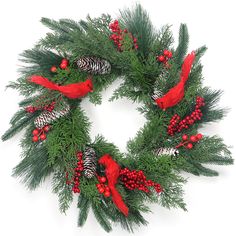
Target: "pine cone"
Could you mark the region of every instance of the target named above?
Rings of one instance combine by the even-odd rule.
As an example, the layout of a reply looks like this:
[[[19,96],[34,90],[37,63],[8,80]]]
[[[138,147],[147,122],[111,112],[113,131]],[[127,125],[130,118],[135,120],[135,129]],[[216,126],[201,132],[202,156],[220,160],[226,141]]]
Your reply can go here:
[[[41,113],[34,121],[35,126],[40,129],[41,129],[46,125],[50,124],[54,121],[68,114],[70,110],[70,106],[66,103],[64,103],[62,108],[60,109],[55,108],[53,111],[48,111],[46,110]]]
[[[157,156],[164,155],[168,155],[173,157],[177,157],[179,153],[178,149],[174,148],[160,148],[156,150],[155,153]]]
[[[151,96],[154,101],[159,98],[163,96],[162,92],[160,91],[154,91],[153,95]]]
[[[97,162],[96,158],[97,160],[96,154],[94,149],[90,147],[86,147],[84,153],[84,173],[85,177],[90,178],[92,178],[96,173]]]
[[[77,62],[77,64],[80,70],[90,73],[95,74],[106,74],[110,73],[111,69],[111,66],[109,62],[103,59],[95,57],[81,57]]]

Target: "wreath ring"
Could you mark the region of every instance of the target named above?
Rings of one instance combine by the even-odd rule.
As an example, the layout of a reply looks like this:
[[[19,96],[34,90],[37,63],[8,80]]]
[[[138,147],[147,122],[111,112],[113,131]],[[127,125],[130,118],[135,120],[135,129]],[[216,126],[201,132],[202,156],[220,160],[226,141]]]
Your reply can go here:
[[[219,120],[223,118],[226,110],[216,106],[221,92],[202,86],[202,67],[200,58],[206,50],[205,45],[187,55],[187,47],[189,38],[186,24],[181,24],[179,32],[179,40],[177,48],[173,48],[173,36],[168,25],[156,31],[152,25],[147,13],[139,4],[134,9],[121,11],[120,19],[113,21],[109,15],[103,15],[98,18],[83,20],[77,22],[67,19],[56,21],[42,17],[42,23],[53,30],[32,49],[24,51],[20,60],[29,64],[21,69],[21,76],[16,82],[12,82],[7,86],[17,90],[26,97],[19,104],[20,108],[10,121],[11,126],[1,138],[5,141],[26,127],[26,131],[21,142],[23,160],[14,168],[13,175],[21,178],[27,187],[32,190],[39,186],[47,176],[53,175],[53,192],[58,193],[60,209],[63,213],[68,209],[75,194],[78,198],[79,217],[78,226],[84,225],[91,207],[99,223],[107,232],[112,229],[111,222],[117,222],[128,231],[132,231],[134,227],[147,223],[141,213],[149,210],[145,202],[155,202],[167,208],[178,207],[186,210],[183,195],[182,185],[186,180],[181,176],[180,171],[186,171],[195,175],[216,176],[217,172],[204,166],[205,163],[222,164],[233,164],[230,151],[220,137],[203,135],[197,131],[205,123]],[[140,103],[139,111],[146,116],[147,123],[127,145],[128,152],[124,154],[113,144],[98,136],[92,141],[89,135],[90,122],[80,106],[82,99],[87,95],[93,104],[101,104],[101,92],[119,76],[123,76],[123,82],[113,95],[111,100],[124,97]]]

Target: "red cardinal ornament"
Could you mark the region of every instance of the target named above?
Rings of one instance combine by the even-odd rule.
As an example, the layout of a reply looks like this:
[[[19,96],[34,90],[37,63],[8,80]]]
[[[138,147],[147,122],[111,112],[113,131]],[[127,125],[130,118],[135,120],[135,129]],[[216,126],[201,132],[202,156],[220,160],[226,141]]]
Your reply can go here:
[[[41,76],[34,75],[30,77],[29,81],[35,83],[52,90],[56,90],[63,94],[65,96],[69,98],[74,99],[84,97],[88,93],[93,91],[93,86],[92,81],[90,76],[85,82],[81,82],[65,85],[59,85],[50,81],[46,78]]]
[[[180,82],[174,87],[169,90],[163,97],[159,98],[158,97],[155,101],[160,108],[164,110],[168,109],[167,108],[175,106],[177,104],[183,99],[184,95],[184,88],[185,84],[188,79],[189,75],[193,62],[195,58],[195,53],[194,51],[190,54],[188,54],[184,60],[182,67],[180,78]]]
[[[108,186],[110,189],[112,197],[112,199],[114,203],[121,212],[126,216],[128,216],[129,209],[128,208],[124,202],[120,194],[115,187],[117,180],[119,176],[120,171],[120,167],[112,158],[109,154],[106,154],[100,158],[98,162],[100,164],[105,166],[105,173],[107,178],[108,184]]]

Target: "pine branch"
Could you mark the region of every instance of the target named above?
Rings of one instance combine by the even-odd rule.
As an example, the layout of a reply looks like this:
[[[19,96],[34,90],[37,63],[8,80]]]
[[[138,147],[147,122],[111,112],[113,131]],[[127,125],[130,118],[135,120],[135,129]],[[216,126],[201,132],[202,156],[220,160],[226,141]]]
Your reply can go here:
[[[62,213],[64,213],[67,211],[71,204],[73,200],[73,193],[70,185],[67,185],[66,182],[65,172],[61,171],[57,171],[59,172],[54,173],[53,178],[53,192],[57,194],[59,199],[59,208]]]
[[[26,111],[24,110],[26,109],[22,109],[18,111],[17,111],[10,120],[10,124],[13,125],[14,125],[24,117],[27,115],[28,115]]]
[[[179,65],[181,65],[185,56],[187,53],[188,48],[189,38],[188,30],[186,24],[182,24],[180,25],[179,34],[179,43],[174,54],[175,62]]]
[[[54,31],[60,34],[69,33],[71,28],[70,29],[71,25],[73,28],[77,25],[78,26],[75,21],[72,23],[72,20],[71,22],[72,24],[69,24],[70,28],[69,26],[68,28],[68,24],[66,20],[62,20],[58,21],[43,17],[41,19],[41,23],[49,28]]]
[[[80,194],[78,200],[78,208],[80,209],[79,211],[78,222],[78,226],[81,227],[85,224],[86,221],[88,216],[89,210],[91,203],[88,198],[87,198],[82,194]]]
[[[176,167],[175,168],[179,170],[183,170],[192,174],[197,175],[215,176],[219,174],[215,171],[205,167],[201,164],[209,164],[228,165],[233,164],[233,160],[229,148],[224,144],[222,139],[216,136],[211,137],[205,137],[202,141],[195,145],[195,147],[189,152],[183,149],[180,150],[180,155],[184,158],[179,158],[175,163]]]
[[[2,135],[1,139],[4,141],[5,141],[9,139],[15,135],[29,125],[35,117],[35,114],[30,114],[25,117],[20,119],[20,120],[16,122],[13,117],[13,123],[11,127]]]
[[[144,10],[140,4],[137,4],[132,10],[130,9],[125,9],[122,11],[120,11],[121,17],[120,22],[138,39],[138,43],[139,47],[138,51],[145,57],[149,54],[150,50],[155,39],[156,38],[155,31],[151,22],[149,18],[148,13]]]
[[[205,100],[205,104],[206,104],[202,109],[203,114],[202,122],[213,122],[218,121],[224,118],[226,115],[228,111],[228,109],[226,108],[219,108],[217,105],[221,97],[223,92],[220,90],[214,90],[208,88],[208,87],[203,88],[200,93],[201,93]]]
[[[43,145],[37,146],[34,145],[26,151],[24,159],[13,169],[13,176],[16,177],[20,177],[21,181],[26,185],[26,187],[32,190],[36,189],[45,179],[47,177],[53,172],[53,168],[48,166],[47,163],[48,153],[47,155],[47,150]]]
[[[36,101],[39,97],[39,95],[35,95],[35,96],[26,97],[26,98],[19,102],[19,106],[21,107],[25,107],[29,105],[30,105],[35,102],[35,99]]]
[[[204,55],[207,50],[207,48],[205,45],[195,50],[195,57],[196,55],[194,62],[195,64],[199,62],[200,58]]]
[[[28,64],[27,66],[23,67],[19,70],[23,75],[28,76],[35,74],[41,74],[46,76],[51,75],[50,70],[50,68],[54,65],[58,66],[60,63],[63,57],[62,55],[59,55],[51,51],[45,50],[37,47],[30,50],[26,50],[19,56],[21,56],[20,61]]]
[[[92,209],[95,216],[95,217],[102,227],[106,232],[110,232],[112,229],[111,224],[108,220],[105,213],[101,207],[100,208],[99,204],[92,203]]]
[[[152,50],[154,53],[155,54],[150,54],[150,56],[154,57],[156,56],[156,52],[161,52],[165,49],[166,49],[170,48],[174,41],[173,36],[171,31],[171,27],[170,25],[166,25],[162,27],[160,27],[162,28],[158,31],[156,39],[153,43],[153,47]]]

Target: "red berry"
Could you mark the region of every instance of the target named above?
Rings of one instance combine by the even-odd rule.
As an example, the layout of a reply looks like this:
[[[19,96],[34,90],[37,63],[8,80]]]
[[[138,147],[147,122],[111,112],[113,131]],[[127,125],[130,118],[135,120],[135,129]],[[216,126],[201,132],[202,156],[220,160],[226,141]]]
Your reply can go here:
[[[100,184],[96,184],[96,186],[98,189],[101,188],[102,185]]]
[[[182,137],[183,142],[184,141],[187,141],[188,139],[188,135],[184,134]]]
[[[160,56],[157,57],[157,58],[159,62],[164,62],[165,61],[165,57],[162,55]]]
[[[66,67],[68,65],[69,61],[68,60],[64,58],[63,60],[62,58],[61,64],[66,64]]]
[[[169,50],[165,49],[163,52],[163,55],[167,57],[168,57],[169,53]]]
[[[98,187],[98,192],[102,194],[103,192],[104,194],[105,189],[101,187],[99,189]]]
[[[171,51],[168,51],[168,55],[167,56],[168,58],[172,58],[172,56],[173,56]]]
[[[48,125],[47,125],[43,127],[43,129],[46,133],[47,132],[50,130],[50,126]]]
[[[110,197],[111,194],[110,191],[105,191],[104,194],[105,197]]]
[[[110,191],[110,189],[107,185],[105,188],[105,191]]]
[[[34,129],[32,133],[34,136],[37,136],[39,133],[38,129]]]
[[[33,136],[32,141],[34,142],[38,142],[39,138],[38,140],[38,136]]]
[[[199,134],[196,135],[198,136],[196,136],[198,140],[201,140],[203,136],[200,132]]]
[[[61,69],[66,69],[67,68],[67,64],[63,63],[61,63],[60,66]]]
[[[187,146],[188,149],[192,149],[193,148],[193,144],[192,143],[188,143]]]
[[[107,181],[106,177],[102,176],[99,181],[102,183],[105,183]]]
[[[46,139],[46,135],[45,134],[41,134],[40,137],[41,140],[45,140]]]
[[[36,110],[36,108],[32,106],[27,107],[25,108],[26,112],[30,113],[34,113]]]
[[[198,140],[198,138],[197,137],[193,135],[193,136],[190,137],[190,140],[193,142],[197,142]]]
[[[57,70],[56,66],[52,66],[50,70],[51,72],[55,73]]]

